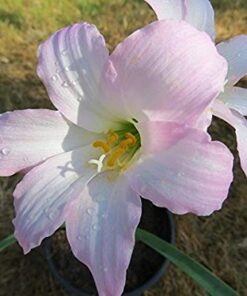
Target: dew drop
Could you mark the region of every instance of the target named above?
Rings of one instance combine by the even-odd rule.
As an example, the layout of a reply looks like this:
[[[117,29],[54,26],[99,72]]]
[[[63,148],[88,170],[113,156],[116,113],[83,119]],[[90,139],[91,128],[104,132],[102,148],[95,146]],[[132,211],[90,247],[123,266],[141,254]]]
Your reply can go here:
[[[45,208],[44,212],[47,216],[49,213],[49,208]]]
[[[82,96],[78,96],[77,101],[80,102],[84,99],[83,98]]]
[[[68,52],[66,49],[65,49],[61,51],[61,55],[66,56]]]
[[[10,149],[6,147],[7,148],[2,148],[1,153],[5,156],[9,155],[9,154],[11,150]]]
[[[103,270],[105,272],[109,271],[108,270],[108,268],[104,267]]]
[[[92,228],[95,232],[98,228],[96,224],[95,223],[92,227]]]
[[[62,84],[62,87],[66,88],[70,86],[69,85],[65,80]]]
[[[107,218],[107,214],[102,214],[101,217],[102,219],[106,219]]]
[[[88,215],[92,215],[94,211],[94,209],[92,208],[88,208],[86,211]]]
[[[53,75],[51,78],[52,81],[57,81],[58,78],[57,75]]]
[[[68,66],[64,68],[65,72],[69,72],[70,70],[70,68]]]
[[[82,239],[82,238],[79,234],[77,237],[77,240],[81,241]]]
[[[55,216],[55,212],[51,212],[48,214],[48,217],[51,221]]]
[[[71,80],[71,84],[75,86],[77,83],[74,79],[72,82]]]

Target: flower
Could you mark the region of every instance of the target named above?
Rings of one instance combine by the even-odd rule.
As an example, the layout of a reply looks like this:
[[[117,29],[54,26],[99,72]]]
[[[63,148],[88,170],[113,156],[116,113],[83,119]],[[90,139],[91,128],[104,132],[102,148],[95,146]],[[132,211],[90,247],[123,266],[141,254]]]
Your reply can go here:
[[[149,25],[135,32],[120,44],[109,57],[104,40],[93,24],[81,23],[61,29],[39,47],[38,74],[46,86],[50,99],[59,111],[43,110],[27,110],[10,112],[0,115],[1,146],[0,173],[5,177],[21,170],[29,170],[14,191],[16,216],[14,220],[16,238],[26,253],[40,244],[43,239],[53,233],[65,222],[68,240],[75,256],[89,267],[94,277],[99,295],[120,296],[124,287],[126,274],[135,241],[135,232],[141,216],[141,195],[159,206],[166,207],[175,213],[182,214],[190,212],[200,215],[208,215],[220,208],[227,195],[232,178],[232,156],[223,144],[212,141],[204,131],[193,128],[198,119],[222,89],[227,71],[226,61],[218,53],[210,38],[184,22],[170,21],[160,21]]]
[[[242,35],[233,38],[225,42],[222,42],[217,45],[218,52],[223,56],[224,56],[228,63],[228,72],[224,90],[214,102],[210,109],[206,111],[198,122],[198,127],[207,129],[211,122],[212,116],[213,115],[224,120],[235,129],[237,142],[237,146],[240,158],[241,166],[247,177],[247,123],[245,117],[247,114],[247,90],[240,87],[234,86],[237,82],[247,74],[247,35]],[[200,30],[208,33],[214,41],[215,36],[214,11],[208,0],[189,1],[179,0],[175,1],[155,0],[145,0],[154,10],[159,20],[169,19],[184,20]]]

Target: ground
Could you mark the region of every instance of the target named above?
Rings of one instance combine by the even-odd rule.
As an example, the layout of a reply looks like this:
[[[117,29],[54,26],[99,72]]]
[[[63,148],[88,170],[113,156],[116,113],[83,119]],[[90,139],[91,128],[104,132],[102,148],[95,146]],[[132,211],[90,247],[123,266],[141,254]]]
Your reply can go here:
[[[15,109],[36,108],[52,108],[44,88],[36,75],[36,66],[37,62],[36,53],[39,43],[46,39],[52,32],[68,24],[82,20],[94,23],[104,35],[111,50],[130,33],[155,19],[154,14],[142,0],[72,0],[55,1],[49,0],[0,0],[0,113]],[[235,178],[230,190],[229,197],[220,211],[207,218],[202,218],[191,215],[176,217],[177,231],[177,246],[185,252],[202,263],[234,288],[243,296],[247,290],[247,234],[246,230],[247,218],[247,181],[240,168],[236,150],[236,145],[233,130],[219,121],[214,121],[211,130],[213,137],[227,143],[233,152],[236,160],[234,170]],[[19,246],[15,245],[0,254],[0,296],[45,296],[67,295],[63,290],[58,287],[47,271],[46,264],[39,249],[34,250],[29,255],[24,256]],[[232,1],[228,0],[213,0],[213,4],[216,9],[217,29],[217,42],[239,34],[247,34],[247,0]],[[176,295],[182,296],[207,294],[188,277],[177,268],[172,265],[168,272],[153,289],[145,293],[145,296]],[[20,180],[20,176],[0,179],[0,240],[13,231],[12,220],[14,216],[12,193],[16,183]],[[247,87],[246,79],[241,81],[241,85]]]

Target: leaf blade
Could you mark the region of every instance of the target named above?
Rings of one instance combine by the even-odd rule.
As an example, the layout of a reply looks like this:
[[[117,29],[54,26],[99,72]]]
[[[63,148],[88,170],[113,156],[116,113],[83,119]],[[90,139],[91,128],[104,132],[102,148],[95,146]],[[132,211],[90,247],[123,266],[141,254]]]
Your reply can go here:
[[[205,267],[190,257],[179,250],[174,246],[152,234],[142,229],[138,228],[136,234],[137,240],[141,241],[156,251],[176,265],[188,275],[211,295],[214,296],[237,296],[240,295],[229,286],[211,272]]]

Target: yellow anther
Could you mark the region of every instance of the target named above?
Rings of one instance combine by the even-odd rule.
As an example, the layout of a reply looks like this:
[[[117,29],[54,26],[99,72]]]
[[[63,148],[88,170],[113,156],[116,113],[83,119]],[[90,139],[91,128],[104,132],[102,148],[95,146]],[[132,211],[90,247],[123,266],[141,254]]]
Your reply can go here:
[[[121,157],[126,151],[126,149],[121,147],[118,148],[118,149],[113,152],[107,161],[107,165],[110,167],[112,167],[116,164],[115,163],[119,157]]]
[[[128,132],[125,134],[125,135],[127,139],[131,139],[132,140],[132,144],[130,145],[132,145],[136,144],[137,140],[135,136],[132,134]]]
[[[117,133],[113,132],[114,133],[111,133],[109,138],[107,142],[108,145],[110,146],[116,142],[118,141],[119,137]]]
[[[102,148],[105,154],[106,153],[110,151],[110,146],[108,145],[109,144],[102,141],[98,140],[93,143],[93,147],[98,148]]]
[[[127,146],[132,145],[133,145],[133,140],[131,139],[127,139],[120,142],[120,147],[123,148],[127,148]]]

